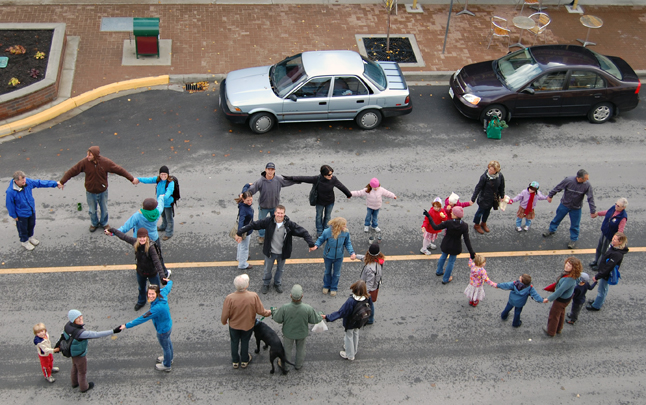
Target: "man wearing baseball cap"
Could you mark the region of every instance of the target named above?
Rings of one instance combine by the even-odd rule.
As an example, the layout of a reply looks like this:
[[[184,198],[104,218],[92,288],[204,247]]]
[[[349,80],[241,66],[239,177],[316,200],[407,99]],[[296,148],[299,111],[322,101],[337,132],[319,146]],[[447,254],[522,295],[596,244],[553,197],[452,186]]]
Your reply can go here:
[[[275,173],[275,165],[272,161],[266,164],[265,171],[261,172],[261,177],[253,183],[250,183],[243,188],[242,193],[249,191],[252,195],[260,191],[258,215],[258,222],[268,216],[274,214],[276,206],[280,204],[280,194],[282,187],[286,187],[295,184],[293,181],[287,180],[282,176]],[[264,242],[265,230],[260,228],[259,232],[258,243],[263,244]]]

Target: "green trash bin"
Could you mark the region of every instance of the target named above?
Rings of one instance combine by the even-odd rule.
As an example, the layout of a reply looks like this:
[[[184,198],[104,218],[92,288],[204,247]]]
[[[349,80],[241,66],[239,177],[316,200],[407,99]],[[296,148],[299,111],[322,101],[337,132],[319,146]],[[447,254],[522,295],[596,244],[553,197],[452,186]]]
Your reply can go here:
[[[133,18],[133,34],[135,38],[136,50],[136,56],[138,59],[140,55],[150,56],[151,55],[156,55],[159,59],[159,26],[160,18]]]

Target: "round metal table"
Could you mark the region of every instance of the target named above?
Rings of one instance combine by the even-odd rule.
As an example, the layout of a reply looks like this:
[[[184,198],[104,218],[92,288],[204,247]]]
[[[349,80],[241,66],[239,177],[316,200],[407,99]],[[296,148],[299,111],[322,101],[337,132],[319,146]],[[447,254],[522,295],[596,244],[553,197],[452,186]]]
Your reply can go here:
[[[583,44],[583,48],[589,45],[596,45],[596,43],[588,41],[590,30],[594,28],[595,29],[601,28],[603,25],[603,21],[598,17],[590,15],[583,15],[580,19],[581,24],[586,27],[588,27],[587,35],[585,40],[576,39]]]
[[[522,16],[517,16],[512,19],[514,26],[520,29],[519,37],[518,42],[510,45],[509,48],[518,47],[525,48],[526,46],[522,44],[522,38],[523,30],[528,30],[534,28],[536,24],[535,21],[528,17]]]

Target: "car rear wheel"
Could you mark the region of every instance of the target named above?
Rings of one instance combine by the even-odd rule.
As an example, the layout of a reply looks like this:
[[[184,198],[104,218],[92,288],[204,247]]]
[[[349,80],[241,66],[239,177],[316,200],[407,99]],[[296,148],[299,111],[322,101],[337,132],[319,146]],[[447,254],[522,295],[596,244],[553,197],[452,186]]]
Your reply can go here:
[[[272,114],[265,112],[261,112],[255,114],[250,117],[249,125],[252,131],[257,134],[263,134],[269,132],[273,127],[277,119]]]
[[[482,113],[480,121],[488,120],[492,118],[492,117],[496,117],[500,120],[504,120],[507,116],[507,112],[505,107],[501,105],[491,105],[486,107]]]
[[[356,118],[356,122],[359,127],[365,130],[370,130],[376,128],[381,123],[382,117],[381,113],[376,110],[366,110],[359,113]]]
[[[611,118],[613,114],[613,106],[609,103],[605,102],[599,104],[595,106],[590,110],[588,114],[588,118],[591,123],[600,124],[605,122]]]

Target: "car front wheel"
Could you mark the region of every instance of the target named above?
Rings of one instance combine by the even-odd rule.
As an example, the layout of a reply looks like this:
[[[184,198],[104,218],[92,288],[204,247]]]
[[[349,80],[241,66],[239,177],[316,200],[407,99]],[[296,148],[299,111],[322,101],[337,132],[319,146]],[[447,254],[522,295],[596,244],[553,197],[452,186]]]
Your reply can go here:
[[[359,127],[365,130],[370,130],[375,128],[381,123],[382,117],[381,113],[376,110],[366,110],[359,113],[356,118],[356,122]]]
[[[505,120],[507,113],[506,108],[501,105],[490,105],[484,109],[481,115],[481,121],[488,120],[491,118],[496,117],[500,120]]]
[[[261,112],[255,114],[250,117],[249,125],[252,131],[257,134],[263,134],[269,132],[273,127],[277,119],[272,114],[265,112]]]
[[[588,118],[591,123],[600,124],[605,122],[611,118],[613,114],[613,106],[609,103],[603,103],[599,104],[595,106],[590,110],[588,114]]]

